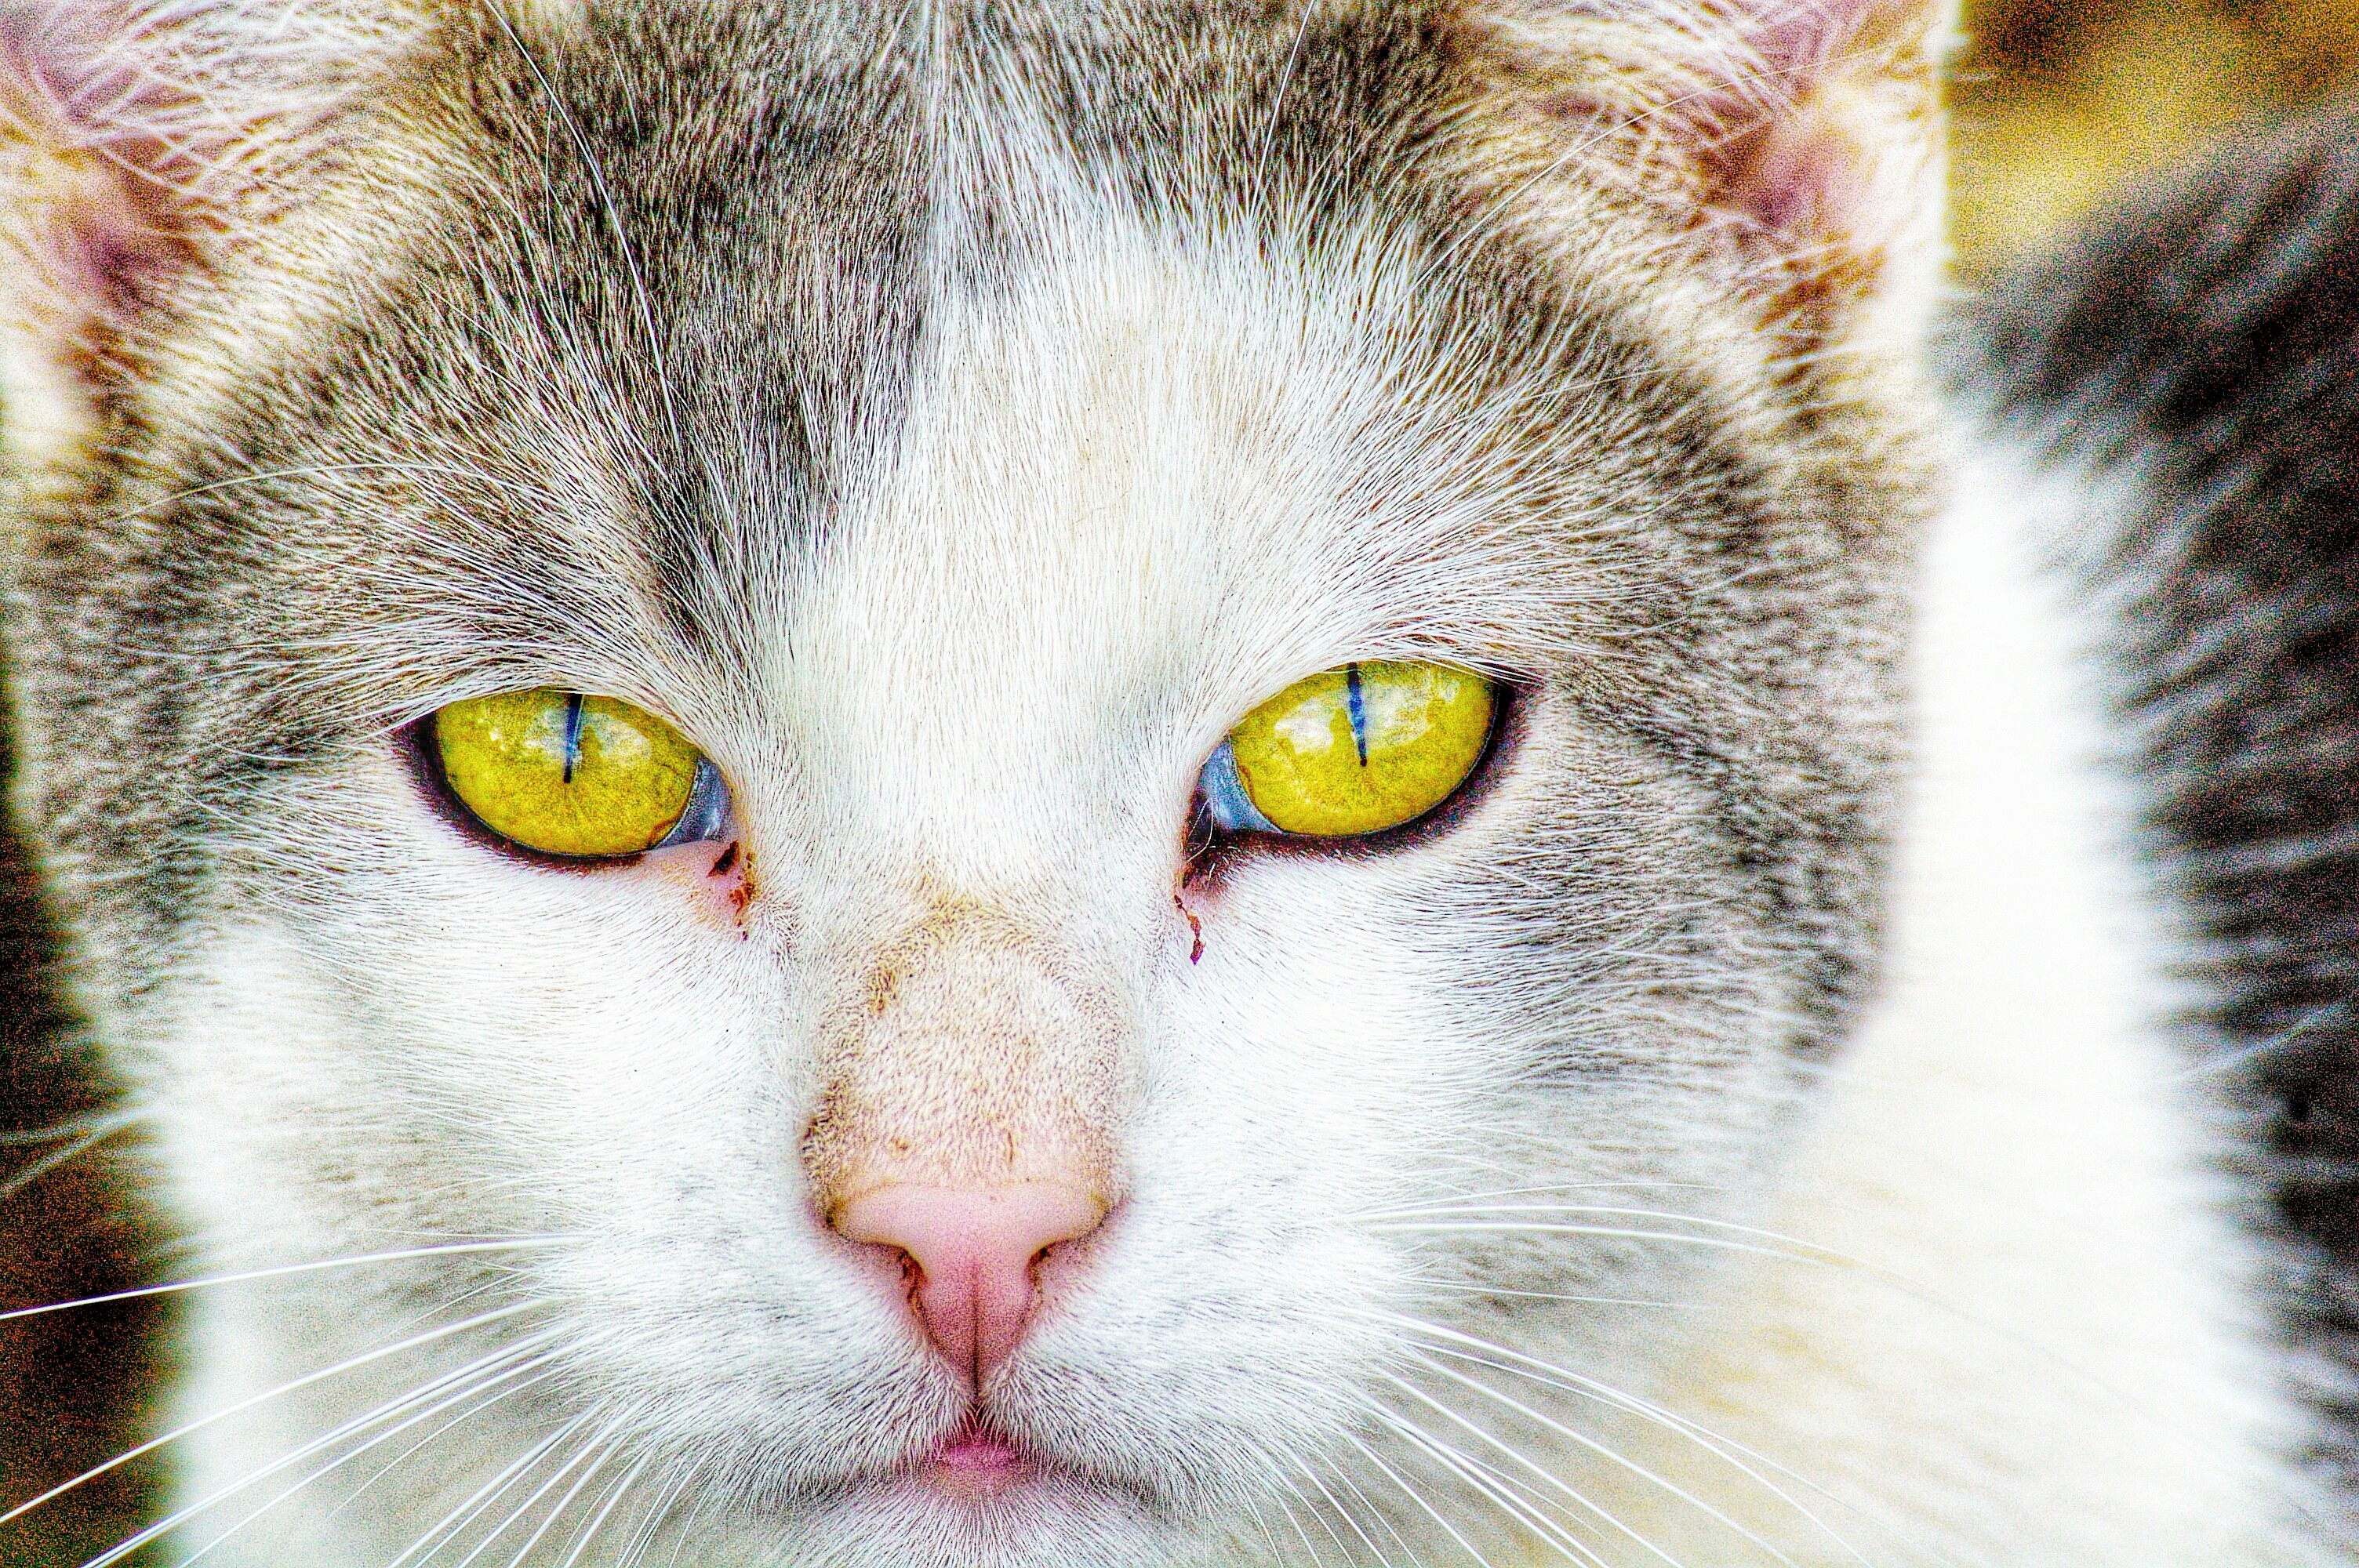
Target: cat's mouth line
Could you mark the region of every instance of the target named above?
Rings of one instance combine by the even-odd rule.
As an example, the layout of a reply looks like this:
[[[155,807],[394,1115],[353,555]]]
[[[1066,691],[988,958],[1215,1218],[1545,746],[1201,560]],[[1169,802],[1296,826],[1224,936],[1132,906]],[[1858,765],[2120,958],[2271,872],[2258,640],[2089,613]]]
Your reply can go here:
[[[975,1503],[986,1501],[1063,1468],[977,1415],[923,1452],[908,1470],[908,1476],[959,1500]]]
[[[967,1508],[983,1508],[1026,1494],[1114,1499],[1150,1515],[1163,1510],[1160,1490],[1151,1476],[1110,1471],[1101,1459],[1085,1463],[1013,1433],[978,1404],[961,1423],[943,1433],[914,1441],[906,1454],[853,1484],[856,1487],[913,1488]]]

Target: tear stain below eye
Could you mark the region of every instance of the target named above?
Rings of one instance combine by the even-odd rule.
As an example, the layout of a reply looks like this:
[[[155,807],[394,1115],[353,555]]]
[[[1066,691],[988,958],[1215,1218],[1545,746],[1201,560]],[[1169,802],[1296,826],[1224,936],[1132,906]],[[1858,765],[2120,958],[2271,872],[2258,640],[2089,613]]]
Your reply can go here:
[[[1190,961],[1191,965],[1200,963],[1205,950],[1201,919],[1186,905],[1182,894],[1175,892],[1174,903],[1187,921],[1191,933],[1191,947]]]
[[[716,859],[707,872],[710,879],[731,879],[726,893],[743,938],[751,935],[746,927],[746,915],[756,892],[751,865],[751,856],[742,851],[742,841],[733,840]]]

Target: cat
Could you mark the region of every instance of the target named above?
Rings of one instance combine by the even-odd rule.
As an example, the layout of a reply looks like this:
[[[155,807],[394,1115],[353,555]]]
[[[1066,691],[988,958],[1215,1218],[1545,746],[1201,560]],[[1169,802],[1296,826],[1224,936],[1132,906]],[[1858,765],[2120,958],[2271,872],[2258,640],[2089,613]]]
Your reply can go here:
[[[2166,1024],[2202,929],[2138,849],[2133,770],[2107,767],[2106,708],[2142,658],[2043,565],[2049,543],[2132,526],[2142,470],[2071,446],[2020,353],[1937,390],[1944,9],[1915,0],[1577,0],[907,6],[723,0],[14,0],[0,15],[9,135],[7,622],[20,816],[180,1257],[169,1501],[118,1548],[225,1563],[1022,1564],[1672,1563],[2313,1563],[2343,1561],[2319,1421],[2272,1337],[2263,1196]]]
[[[2027,435],[2037,464],[2110,476],[2114,517],[2056,550],[2063,582],[2097,601],[2091,644],[2129,740],[2116,750],[2135,786],[2161,891],[2197,938],[2175,961],[2192,991],[2199,1075],[2218,1091],[2234,1135],[2223,1152],[2268,1199],[2244,1211],[2282,1248],[2268,1284],[2294,1371],[2332,1420],[2312,1438],[2311,1462],[2347,1498],[2359,1473],[2351,1440],[2354,1248],[2350,1195],[2359,1156],[2354,1112],[2354,888],[2345,845],[2359,824],[2359,794],[2347,775],[2359,689],[2351,663],[2359,617],[2347,458],[2359,409],[2345,366],[2359,330],[2359,112],[2347,105],[2266,135],[2245,134],[1993,288],[1957,325],[1952,378],[1990,425]]]

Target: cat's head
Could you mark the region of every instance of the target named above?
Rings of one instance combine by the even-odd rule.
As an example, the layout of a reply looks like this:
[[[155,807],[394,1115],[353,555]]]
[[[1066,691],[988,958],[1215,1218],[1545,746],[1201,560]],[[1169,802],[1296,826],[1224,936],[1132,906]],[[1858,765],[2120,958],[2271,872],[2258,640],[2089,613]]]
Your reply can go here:
[[[1871,981],[1893,778],[1903,580],[1927,483],[1913,348],[1937,246],[1936,16],[1900,0],[1545,0],[1211,5],[103,4],[0,4],[8,112],[15,672],[26,814],[80,937],[85,996],[156,1127],[171,1204],[212,1257],[281,1263],[464,1239],[541,1243],[301,1276],[273,1300],[288,1341],[350,1356],[474,1313],[506,1316],[397,1357],[393,1393],[470,1361],[529,1387],[347,1509],[398,1545],[551,1430],[605,1445],[636,1520],[668,1507],[702,1561],[1137,1564],[1288,1528],[1388,1530],[1449,1552],[1419,1493],[1472,1542],[1506,1529],[1437,1411],[1503,1432],[1523,1420],[1469,1378],[1544,1411],[1564,1397],[1514,1354],[1641,1381],[1706,1250],[1687,1241],[1760,1195],[1809,1078]],[[299,1437],[368,1408],[332,1379],[297,1394]]]

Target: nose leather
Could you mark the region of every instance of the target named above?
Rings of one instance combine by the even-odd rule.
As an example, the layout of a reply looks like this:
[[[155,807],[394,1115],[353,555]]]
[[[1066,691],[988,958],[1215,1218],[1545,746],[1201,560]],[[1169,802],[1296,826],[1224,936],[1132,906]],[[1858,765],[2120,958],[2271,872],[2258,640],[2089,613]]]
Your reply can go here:
[[[1103,1203],[1080,1187],[1059,1183],[1036,1182],[971,1189],[898,1184],[872,1190],[844,1204],[833,1217],[834,1227],[849,1239],[901,1252],[917,1270],[910,1301],[924,1331],[946,1361],[978,1386],[1017,1348],[1032,1316],[1037,1292],[1034,1267],[1049,1248],[1086,1236],[1097,1228],[1106,1213]]]

